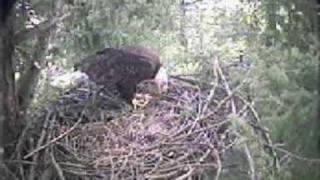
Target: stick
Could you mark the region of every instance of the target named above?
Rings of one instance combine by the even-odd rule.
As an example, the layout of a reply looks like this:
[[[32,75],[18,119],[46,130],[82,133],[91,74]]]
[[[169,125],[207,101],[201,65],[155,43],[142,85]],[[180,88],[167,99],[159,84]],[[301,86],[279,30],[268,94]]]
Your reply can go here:
[[[246,142],[244,146],[245,150],[245,151],[247,158],[250,170],[251,180],[255,180],[257,179],[255,173],[255,168],[254,161],[252,157],[249,149],[247,144]]]
[[[50,154],[52,165],[53,163],[53,166],[55,169],[57,173],[60,180],[66,180],[66,179],[63,174],[63,172],[60,166],[56,161],[52,152]]]
[[[36,153],[44,149],[50,145],[56,142],[64,137],[70,133],[77,128],[77,127],[81,122],[83,118],[83,112],[81,116],[78,120],[72,127],[65,132],[61,134],[57,137],[53,139],[44,145],[41,146],[32,151],[23,157],[25,159],[32,156]]]

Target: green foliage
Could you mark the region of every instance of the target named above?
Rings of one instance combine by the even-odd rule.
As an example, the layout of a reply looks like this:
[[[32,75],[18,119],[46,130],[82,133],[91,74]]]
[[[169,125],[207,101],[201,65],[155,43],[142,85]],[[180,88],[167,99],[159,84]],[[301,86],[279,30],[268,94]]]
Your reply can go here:
[[[99,0],[97,1],[76,1],[74,14],[68,25],[64,27],[67,34],[59,44],[65,51],[64,57],[66,56],[70,59],[80,59],[79,56],[82,57],[95,52],[106,47],[118,47],[124,45],[140,44],[145,45],[150,45],[158,49],[168,45],[165,41],[163,45],[162,38],[171,34],[167,31],[174,28],[170,16],[173,14],[169,10],[176,6],[177,1],[153,1],[149,3],[145,1],[130,1],[126,0],[118,1],[109,1]]]
[[[286,73],[276,65],[274,64],[269,68],[267,69],[266,76],[267,79],[270,83],[270,90],[277,92],[279,95],[283,89],[289,85],[289,79]]]
[[[253,74],[258,77],[253,82],[260,85],[254,86],[255,97],[260,100],[256,103],[264,124],[270,127],[274,141],[284,143],[286,149],[297,154],[305,157],[316,158],[320,158],[318,143],[320,134],[316,120],[316,106],[318,97],[317,88],[318,80],[317,78],[319,53],[315,50],[319,47],[315,40],[315,35],[312,29],[312,21],[309,10],[299,7],[300,1],[290,0],[292,1],[278,1],[276,6],[269,6],[275,1],[264,1],[259,11],[265,18],[267,28],[262,31],[261,35],[256,37],[255,44],[251,44],[252,52],[248,55],[258,60]],[[318,171],[320,165],[309,162],[293,160],[291,162],[282,164],[280,172],[273,178],[280,179],[319,179],[320,175]],[[305,3],[306,7],[310,7],[310,3]],[[272,14],[277,16],[270,16]]]

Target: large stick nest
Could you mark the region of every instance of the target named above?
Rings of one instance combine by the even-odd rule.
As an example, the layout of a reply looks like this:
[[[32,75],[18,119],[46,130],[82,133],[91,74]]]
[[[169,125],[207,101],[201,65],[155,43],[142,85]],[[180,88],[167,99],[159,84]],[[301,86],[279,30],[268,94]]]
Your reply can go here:
[[[169,91],[158,100],[150,103],[145,108],[137,109],[129,108],[111,95],[104,92],[94,85],[88,85],[75,88],[63,94],[58,100],[51,103],[33,117],[36,121],[36,127],[28,128],[27,132],[33,132],[33,143],[27,140],[28,147],[23,148],[27,153],[18,152],[18,159],[28,159],[33,162],[23,166],[26,172],[20,171],[21,176],[47,177],[49,173],[61,179],[182,179],[190,177],[197,177],[205,171],[210,171],[217,180],[222,168],[222,155],[236,144],[240,134],[231,128],[234,120],[233,116],[237,116],[239,121],[249,124],[257,125],[254,111],[248,102],[236,92],[237,88],[232,89],[217,62],[214,62],[214,80],[209,86],[200,87],[196,80],[188,78],[170,78]],[[34,129],[39,129],[41,124],[41,132]]]

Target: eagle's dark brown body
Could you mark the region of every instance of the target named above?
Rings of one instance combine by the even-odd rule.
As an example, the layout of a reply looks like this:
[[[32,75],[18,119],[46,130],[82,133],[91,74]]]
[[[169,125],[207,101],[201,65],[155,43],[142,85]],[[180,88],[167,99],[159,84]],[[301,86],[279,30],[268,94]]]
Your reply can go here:
[[[159,70],[161,65],[160,63],[160,59],[158,53],[151,49],[140,46],[128,46],[121,48],[121,49],[125,51],[136,55],[145,57],[152,61],[152,62],[156,62],[156,63],[152,65],[158,66],[153,68],[157,68],[155,69]]]
[[[161,66],[160,60],[158,55],[152,51],[146,48],[137,46],[138,47],[127,47],[119,49],[113,48],[107,48],[103,50],[98,52],[94,55],[90,56],[86,58],[80,63],[79,68],[82,72],[86,73],[89,77],[89,79],[95,82],[100,85],[109,86],[115,86],[118,90],[123,98],[129,101],[131,101],[135,93],[137,84],[142,81],[148,79],[153,79],[156,75]]]

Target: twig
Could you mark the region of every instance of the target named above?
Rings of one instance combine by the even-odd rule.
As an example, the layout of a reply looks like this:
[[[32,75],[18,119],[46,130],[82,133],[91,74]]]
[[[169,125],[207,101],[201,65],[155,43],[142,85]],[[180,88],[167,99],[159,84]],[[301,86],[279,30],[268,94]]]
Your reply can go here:
[[[147,179],[168,179],[173,176],[177,174],[179,172],[175,171],[171,171],[173,172],[169,172],[165,174],[161,174],[147,175],[146,176]]]
[[[257,122],[261,122],[259,117],[258,114],[255,109],[252,105],[252,103],[248,102],[246,99],[239,95],[237,95],[238,98],[245,103],[246,107],[247,105],[248,107],[252,113],[256,121]]]
[[[31,124],[31,120],[30,122],[29,120],[26,126],[23,130],[20,137],[15,149],[15,153],[17,154],[17,158],[15,159],[20,160],[22,159],[21,154],[22,147],[26,139],[28,131],[32,123]],[[25,180],[25,174],[22,162],[19,166],[19,172],[22,180]]]
[[[55,114],[51,121],[48,127],[48,130],[50,130],[50,132],[52,132],[52,130],[56,121],[56,116]],[[51,140],[52,136],[52,134],[53,133],[49,133],[47,137],[47,142],[45,143],[47,143]],[[49,152],[49,148],[47,148],[45,154],[51,154]]]
[[[114,162],[113,161],[113,156],[112,158],[111,154],[110,152],[109,156],[111,168],[111,178],[109,179],[113,180],[116,179],[115,174],[115,168],[116,166]]]
[[[291,152],[283,148],[276,146],[272,146],[268,144],[264,144],[264,145],[276,150],[280,151],[280,152],[284,153],[289,156],[293,158],[298,160],[303,161],[314,163],[320,163],[320,159],[315,158],[311,158],[303,157],[294,153]]]
[[[195,168],[191,167],[191,165],[188,165],[188,167],[189,171],[185,174],[181,176],[176,178],[176,180],[183,180],[189,177],[191,177],[194,171],[194,169]]]
[[[192,85],[198,85],[202,83],[206,83],[204,82],[200,82],[196,80],[192,79],[184,78],[180,76],[171,76],[169,77],[175,79],[189,83]]]
[[[265,147],[268,147],[269,153],[273,158],[273,165],[276,170],[280,169],[279,168],[279,162],[277,154],[272,147],[272,141],[270,137],[269,131],[265,128],[258,125],[259,122],[261,122],[257,112],[256,112],[254,107],[253,107],[251,103],[250,103],[241,96],[236,96],[245,103],[245,105],[249,108],[253,115],[255,120],[254,122],[249,122],[248,124],[252,126],[255,130],[259,130],[260,134],[265,142],[270,145]]]
[[[224,83],[225,88],[228,95],[228,96],[232,97],[235,91],[231,91],[231,90],[227,81],[220,66],[219,65],[218,60],[216,60],[216,64],[218,73],[219,74],[221,78]],[[236,114],[236,107],[233,99],[231,99],[231,103],[232,113],[235,114]]]
[[[219,79],[220,78],[218,72],[218,67],[219,69],[218,63],[218,59],[216,58],[213,63],[213,68],[214,78],[213,76],[214,81],[208,97],[207,96],[206,101],[204,105],[202,107],[202,102],[200,97],[199,104],[199,110],[198,115],[188,133],[189,135],[195,127],[199,120],[201,120],[204,116],[204,115],[208,108],[215,94],[215,90],[217,85],[218,85]]]
[[[257,178],[256,179],[255,166],[254,161],[249,149],[247,143],[244,144],[245,151],[247,158],[250,170],[251,180],[256,180]]]
[[[151,169],[149,173],[151,174],[152,173],[156,171],[160,166],[160,165],[163,161],[163,155],[161,154],[159,154],[159,159],[157,163],[155,165],[153,169]]]
[[[10,177],[11,177],[15,180],[19,180],[19,178],[5,165],[7,164],[1,163],[0,166],[0,171],[4,173],[5,174],[0,174],[3,175],[10,175]],[[5,177],[0,177],[0,179],[3,178]]]
[[[44,149],[50,145],[54,143],[67,135],[77,128],[77,127],[81,122],[83,118],[83,113],[81,116],[75,124],[69,129],[63,133],[61,134],[57,137],[53,139],[44,145],[41,146],[35,149],[23,157],[25,159],[32,156],[36,153]]]
[[[256,180],[255,167],[254,162],[253,160],[249,149],[247,143],[245,143],[244,148],[245,148],[245,152],[247,156],[248,161],[250,169],[251,180]],[[228,94],[228,95],[232,94],[232,91],[231,91],[229,86],[227,82],[225,77],[224,76],[222,71],[220,67],[219,70],[218,68],[221,77],[224,82],[225,88]],[[233,114],[237,114],[237,112],[235,104],[233,99],[231,99],[231,106],[232,112]],[[233,92],[235,92],[234,90]]]
[[[222,170],[222,165],[221,160],[219,154],[215,148],[213,151],[215,158],[216,156],[217,165],[217,169],[216,174],[214,180],[219,180],[220,175]]]
[[[213,65],[213,72],[214,76],[213,79],[214,79],[212,87],[208,96],[206,99],[206,104],[203,106],[202,111],[203,115],[206,112],[215,94],[216,86],[217,88],[218,84],[220,78],[218,72],[218,59],[215,59]]]
[[[126,166],[127,166],[129,159],[129,157],[133,155],[133,151],[131,147],[130,149],[130,151],[128,155],[128,156],[125,157],[123,162],[122,163],[121,168],[120,166],[118,173],[117,171],[116,177],[119,177],[122,171],[124,171]]]
[[[52,165],[53,163],[53,166],[55,169],[57,173],[60,180],[66,180],[66,179],[63,174],[63,172],[60,166],[56,161],[54,156],[52,152],[50,154]]]
[[[38,139],[37,146],[35,147],[39,148],[45,139],[47,128],[50,120],[51,114],[52,116],[52,111],[49,111],[47,114],[43,127],[39,140]],[[35,175],[35,170],[36,166],[32,165],[31,165],[30,169],[29,178],[27,179],[32,180],[33,180]],[[32,161],[35,163],[37,163],[39,155],[38,154],[34,156],[33,155]]]

